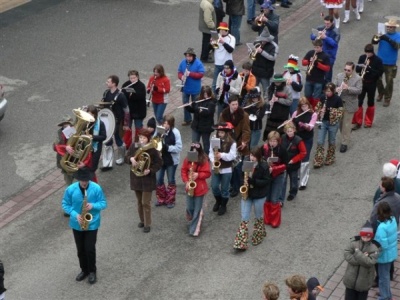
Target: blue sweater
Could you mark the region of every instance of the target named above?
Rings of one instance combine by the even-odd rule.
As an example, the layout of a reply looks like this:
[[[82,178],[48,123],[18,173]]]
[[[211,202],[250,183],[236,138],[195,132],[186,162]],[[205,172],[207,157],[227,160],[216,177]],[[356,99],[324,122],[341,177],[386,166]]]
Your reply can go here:
[[[377,263],[389,263],[397,259],[398,254],[397,245],[397,223],[392,215],[391,220],[383,222],[378,221],[378,226],[377,231],[375,236],[375,240],[380,243],[381,247],[381,252],[378,258]]]
[[[322,40],[323,44],[322,46],[323,52],[324,52],[329,56],[330,60],[330,64],[331,66],[335,63],[337,51],[338,51],[338,46],[340,39],[340,35],[339,31],[335,28],[335,25],[333,25],[328,29],[326,31],[326,38]],[[316,37],[313,33],[312,35],[311,33],[310,38],[313,42],[316,38]],[[326,26],[321,26],[317,28],[318,31],[322,31],[325,27]]]
[[[69,224],[71,228],[76,230],[81,231],[80,225],[77,219],[77,215],[81,213],[82,209],[83,195],[79,186],[79,181],[69,186],[65,191],[62,202],[62,207],[65,212],[70,215],[70,220]],[[90,181],[87,190],[87,202],[92,204],[93,208],[88,212],[92,214],[93,218],[89,225],[88,230],[95,230],[99,228],[101,219],[100,211],[107,208],[107,202],[104,194],[101,187],[97,183]]]
[[[183,59],[180,64],[178,68],[178,73],[185,73],[187,67],[189,72],[199,73],[204,74],[205,70],[203,65],[201,61],[199,59],[195,58],[192,63],[188,64],[187,63],[186,59]],[[190,76],[188,77],[187,77],[183,88],[183,92],[186,94],[199,94],[201,89],[201,78],[193,78]]]
[[[384,65],[396,65],[397,60],[398,56],[398,49],[394,48],[389,42],[381,39],[379,43],[378,53],[377,54],[379,58],[381,58]],[[399,44],[400,42],[400,33],[396,32],[391,34],[386,34],[389,38]]]

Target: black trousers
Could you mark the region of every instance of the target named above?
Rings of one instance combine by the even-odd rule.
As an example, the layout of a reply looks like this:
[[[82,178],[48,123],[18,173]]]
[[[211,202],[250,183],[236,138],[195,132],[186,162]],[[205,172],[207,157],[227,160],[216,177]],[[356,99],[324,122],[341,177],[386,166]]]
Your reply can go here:
[[[367,101],[368,107],[374,106],[374,101],[376,89],[376,82],[367,82],[369,83],[364,82],[363,85],[361,94],[358,97],[358,105],[359,107],[363,106],[365,95],[367,95]]]
[[[82,272],[87,273],[96,272],[96,248],[97,234],[98,230],[79,231],[73,229],[73,233],[77,250],[77,255],[79,259],[80,269],[81,267]]]
[[[357,291],[352,289],[346,288],[345,293],[345,300],[367,300],[368,296],[368,291],[360,292]]]
[[[211,34],[206,33],[202,33],[202,47],[200,59],[204,61],[207,61],[209,53],[209,51],[213,49],[211,45],[210,44]]]

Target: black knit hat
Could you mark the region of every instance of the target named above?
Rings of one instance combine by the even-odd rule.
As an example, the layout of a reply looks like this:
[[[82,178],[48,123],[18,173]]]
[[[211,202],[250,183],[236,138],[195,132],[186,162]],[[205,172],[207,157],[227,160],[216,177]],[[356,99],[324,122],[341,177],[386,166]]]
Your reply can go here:
[[[147,127],[152,127],[150,128],[156,129],[157,124],[156,123],[156,119],[153,117],[149,119],[147,123]]]
[[[230,66],[228,67],[232,70],[234,70],[234,64],[232,60],[227,60],[224,64],[224,66]]]

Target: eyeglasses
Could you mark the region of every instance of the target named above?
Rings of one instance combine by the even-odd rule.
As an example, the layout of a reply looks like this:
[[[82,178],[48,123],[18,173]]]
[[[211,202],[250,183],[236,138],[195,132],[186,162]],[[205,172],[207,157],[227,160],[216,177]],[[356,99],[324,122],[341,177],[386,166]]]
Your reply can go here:
[[[345,72],[352,72],[352,70],[350,69],[344,69]]]
[[[191,147],[200,148],[200,144],[196,143],[192,143],[191,146]]]

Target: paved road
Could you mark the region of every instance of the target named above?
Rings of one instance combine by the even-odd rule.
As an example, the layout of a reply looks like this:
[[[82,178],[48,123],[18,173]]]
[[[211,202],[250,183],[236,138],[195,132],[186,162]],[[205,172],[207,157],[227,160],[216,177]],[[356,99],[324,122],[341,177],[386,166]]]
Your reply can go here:
[[[354,132],[347,154],[337,154],[337,162],[334,166],[313,171],[308,188],[293,202],[284,206],[282,227],[275,230],[268,229],[268,236],[264,243],[239,255],[232,251],[233,238],[239,222],[239,198],[231,200],[226,216],[217,217],[208,206],[201,236],[195,240],[187,236],[184,218],[184,195],[180,184],[177,205],[174,209],[154,208],[154,227],[150,234],[145,235],[137,227],[134,197],[127,184],[129,168],[124,166],[99,176],[108,198],[109,208],[105,211],[98,242],[98,283],[94,286],[73,281],[78,271],[72,235],[59,209],[62,190],[56,192],[0,230],[0,255],[7,267],[8,299],[259,299],[261,283],[267,279],[278,282],[285,298],[286,294],[283,279],[288,275],[298,272],[307,276],[316,275],[324,282],[340,264],[345,241],[359,230],[371,207],[370,199],[381,174],[381,164],[398,155],[399,141],[397,119],[398,104],[395,98],[390,108],[377,107],[377,116],[373,129]],[[54,155],[50,147],[58,117],[85,102],[95,102],[104,89],[103,83],[109,73],[123,74],[131,67],[138,69],[145,79],[155,62],[162,62],[174,79],[176,66],[188,44],[200,48],[200,36],[197,30],[197,1],[117,1],[76,1],[32,2],[30,8],[21,8],[8,12],[2,27],[2,57],[1,80],[9,84],[10,112],[0,125],[1,180],[0,198],[5,201],[54,167]],[[336,71],[341,71],[346,60],[356,60],[376,30],[376,24],[380,17],[395,11],[395,0],[367,3],[362,22],[353,21],[341,29],[343,34]],[[281,49],[277,69],[284,64],[290,52],[301,56],[311,47],[308,37],[311,28],[320,23],[319,9],[316,4],[310,11],[310,16],[280,37]],[[182,132],[185,141],[190,140],[190,132],[185,127]],[[250,37],[255,35],[243,23],[243,32]],[[183,116],[177,112],[178,125]]]

